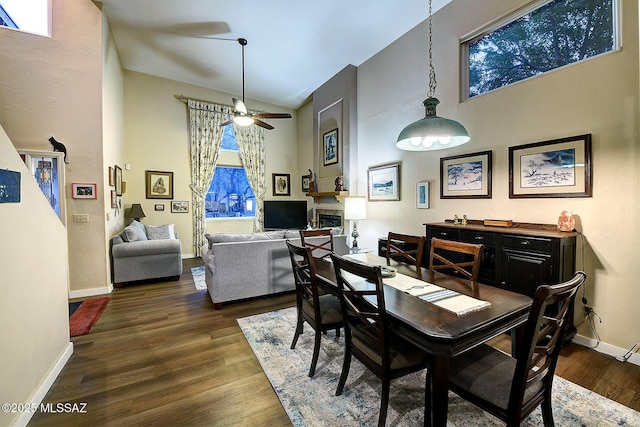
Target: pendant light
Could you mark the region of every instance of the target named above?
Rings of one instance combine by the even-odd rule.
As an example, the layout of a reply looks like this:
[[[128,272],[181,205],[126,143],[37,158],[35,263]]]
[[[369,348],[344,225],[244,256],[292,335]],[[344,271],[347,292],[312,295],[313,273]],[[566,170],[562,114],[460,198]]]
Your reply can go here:
[[[427,94],[428,98],[423,103],[426,113],[424,118],[410,124],[403,129],[397,139],[396,147],[403,150],[412,151],[425,151],[445,149],[461,145],[469,141],[470,138],[464,126],[456,121],[436,116],[436,107],[440,101],[434,97],[436,86],[435,70],[433,66],[432,49],[432,0],[429,0],[429,18],[428,22],[429,42],[429,89]]]

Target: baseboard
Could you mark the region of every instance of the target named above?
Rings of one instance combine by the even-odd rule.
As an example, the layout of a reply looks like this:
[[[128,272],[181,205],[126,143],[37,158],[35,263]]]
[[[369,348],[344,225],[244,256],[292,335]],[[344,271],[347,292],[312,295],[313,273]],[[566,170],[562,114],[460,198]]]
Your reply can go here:
[[[614,357],[619,357],[625,354],[629,350],[617,347],[601,342],[599,343],[594,339],[579,335],[575,335],[572,341],[577,344],[583,346],[590,348],[598,352]],[[626,361],[628,362],[640,366],[640,353],[635,353]]]
[[[114,290],[113,284],[110,283],[107,287],[94,288],[90,289],[85,289],[74,291],[69,291],[69,299],[78,298],[83,298],[97,296],[102,295],[109,294]]]
[[[52,368],[36,391],[29,400],[29,403],[39,407],[48,392],[73,353],[73,343],[69,342]],[[14,427],[26,427],[33,415],[33,412],[25,410],[15,422]]]
[[[183,259],[196,258],[195,254],[191,253],[192,254],[187,254],[183,253],[181,257]]]

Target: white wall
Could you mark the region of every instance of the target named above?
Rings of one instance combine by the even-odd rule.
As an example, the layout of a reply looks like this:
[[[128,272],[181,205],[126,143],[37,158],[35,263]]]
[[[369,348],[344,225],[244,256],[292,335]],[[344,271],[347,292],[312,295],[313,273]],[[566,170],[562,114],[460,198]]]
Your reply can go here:
[[[174,200],[188,201],[192,207],[192,197],[190,188],[189,141],[189,127],[186,105],[174,97],[180,95],[230,105],[233,94],[224,93],[135,72],[125,71],[125,162],[131,164],[131,169],[123,171],[123,180],[127,182],[126,208],[130,207],[131,203],[140,203],[146,215],[144,223],[157,225],[175,223],[183,247],[183,255],[190,256],[194,255],[191,214],[171,213],[169,200],[145,199],[145,170],[169,171],[174,173]],[[293,119],[272,120],[275,129],[266,132],[267,156],[267,200],[272,198],[271,173],[291,173],[291,199],[304,199],[299,183],[298,160],[295,111],[248,99],[247,104],[250,109],[274,112],[290,112]],[[209,220],[207,226],[208,232],[252,232],[251,220]],[[165,204],[165,211],[154,211],[154,204]]]
[[[0,282],[2,286],[2,297],[0,304],[0,384],[0,403],[39,403],[62,367],[71,355],[72,347],[69,337],[67,286],[67,270],[68,266],[66,230],[50,206],[13,146],[4,130],[0,125],[0,168],[21,172],[21,203],[0,203],[0,233],[2,240],[0,247]],[[0,411],[0,425],[25,424],[29,414]]]
[[[623,1],[623,51],[601,56],[458,104],[458,38],[521,5],[519,0],[488,0],[481,2],[455,0],[433,16],[433,54],[437,77],[438,115],[460,121],[467,127],[472,139],[468,144],[446,151],[415,153],[395,149],[396,138],[404,126],[424,116],[422,101],[428,88],[426,48],[427,32],[426,21],[359,67],[358,74],[359,193],[366,193],[366,167],[386,162],[401,162],[401,202],[368,202],[368,219],[358,223],[361,246],[375,248],[376,240],[390,230],[424,235],[424,224],[467,214],[470,219],[498,218],[524,222],[555,224],[561,210],[569,210],[579,217],[577,229],[586,235],[587,247],[579,245],[577,267],[588,272],[587,295],[589,303],[604,320],[596,326],[604,343],[626,349],[640,339],[640,324],[637,320],[637,308],[640,301],[640,268],[633,250],[640,239],[638,188],[640,183],[639,166],[638,2]],[[508,147],[585,133],[593,134],[593,198],[508,199]],[[439,158],[449,156],[493,149],[493,198],[480,200],[440,200]],[[415,184],[423,179],[431,182],[431,210],[415,209]],[[579,326],[579,334],[593,337],[588,325]],[[576,323],[582,322],[582,307],[576,309]],[[583,249],[585,264],[581,261]]]

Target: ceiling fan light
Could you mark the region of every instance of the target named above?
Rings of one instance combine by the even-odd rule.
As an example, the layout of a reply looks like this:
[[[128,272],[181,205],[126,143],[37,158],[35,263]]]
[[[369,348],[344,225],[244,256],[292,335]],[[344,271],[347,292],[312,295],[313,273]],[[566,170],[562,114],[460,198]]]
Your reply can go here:
[[[233,121],[234,123],[240,126],[249,126],[253,124],[254,122],[253,118],[249,116],[240,115],[236,115],[235,117],[234,115]]]

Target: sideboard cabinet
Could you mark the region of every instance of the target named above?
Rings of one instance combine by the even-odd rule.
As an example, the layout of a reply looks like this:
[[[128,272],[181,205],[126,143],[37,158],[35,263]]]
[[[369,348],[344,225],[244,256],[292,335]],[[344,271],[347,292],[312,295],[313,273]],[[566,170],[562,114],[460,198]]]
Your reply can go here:
[[[542,284],[554,284],[570,279],[575,272],[576,242],[577,232],[562,232],[549,225],[517,223],[510,227],[486,226],[480,223],[470,223],[466,225],[457,225],[449,222],[425,224],[427,241],[424,249],[428,255],[431,238],[438,238],[473,243],[483,243],[485,247],[481,262],[479,282],[524,294],[532,297],[537,287]],[[570,322],[567,328],[565,340],[572,338],[576,331],[573,322],[573,316],[570,316]]]

